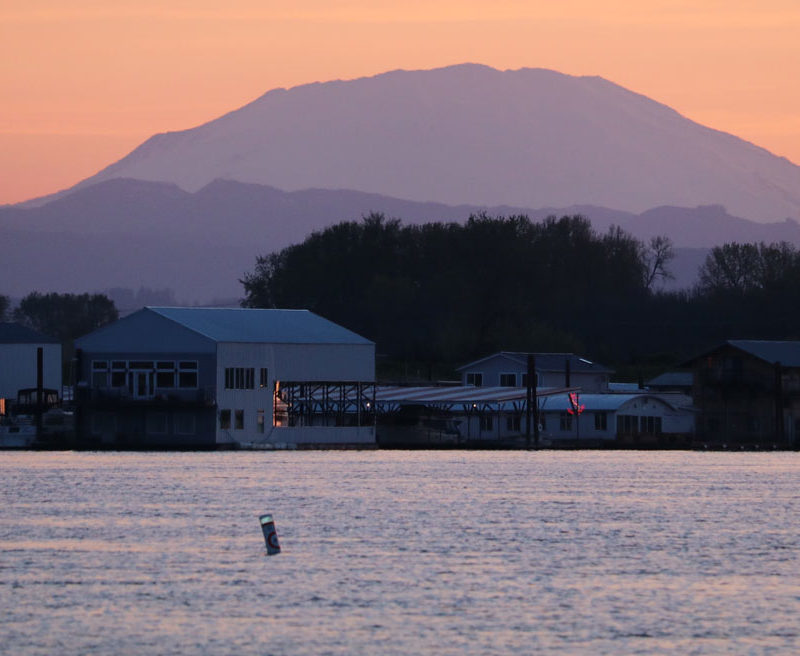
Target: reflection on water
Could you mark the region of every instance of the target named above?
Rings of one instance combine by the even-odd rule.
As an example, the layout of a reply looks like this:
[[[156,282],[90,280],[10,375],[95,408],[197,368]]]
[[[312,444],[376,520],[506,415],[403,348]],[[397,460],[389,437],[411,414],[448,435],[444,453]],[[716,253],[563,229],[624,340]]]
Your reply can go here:
[[[133,453],[0,453],[0,654],[175,654],[526,654],[536,650],[562,654],[789,653],[798,652],[798,512],[800,508],[800,455],[792,453],[714,453],[546,452],[279,452],[149,454]],[[267,559],[258,515],[273,512],[284,553]]]

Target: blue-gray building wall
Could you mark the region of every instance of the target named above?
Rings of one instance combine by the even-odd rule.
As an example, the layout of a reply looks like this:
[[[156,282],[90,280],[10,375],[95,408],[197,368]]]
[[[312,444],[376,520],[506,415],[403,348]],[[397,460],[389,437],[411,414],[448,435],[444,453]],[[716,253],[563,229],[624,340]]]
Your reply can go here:
[[[78,367],[76,374],[76,400],[80,404],[77,428],[79,442],[116,447],[164,447],[181,448],[214,447],[216,442],[216,413],[214,405],[216,390],[216,342],[153,312],[142,310],[76,340]],[[156,382],[159,362],[175,362],[175,384],[168,388],[159,388]],[[181,388],[178,384],[182,362],[197,362],[197,384],[190,388]],[[125,385],[113,386],[114,363],[125,363]],[[140,373],[147,375],[147,393],[138,399],[135,376]],[[152,362],[152,368],[131,369],[130,362]],[[95,362],[108,364],[104,385],[102,371],[92,367]]]
[[[461,371],[462,385],[468,385],[468,373],[482,373],[482,387],[501,386],[501,374],[515,374],[516,386],[523,387],[523,374],[527,374],[527,362],[521,362],[498,353],[497,355],[478,362],[473,366]],[[597,371],[581,371],[573,369],[570,375],[570,387],[578,387],[590,393],[608,390],[608,373]],[[537,387],[566,387],[566,358],[565,356],[563,368],[558,371],[545,370],[537,366]]]

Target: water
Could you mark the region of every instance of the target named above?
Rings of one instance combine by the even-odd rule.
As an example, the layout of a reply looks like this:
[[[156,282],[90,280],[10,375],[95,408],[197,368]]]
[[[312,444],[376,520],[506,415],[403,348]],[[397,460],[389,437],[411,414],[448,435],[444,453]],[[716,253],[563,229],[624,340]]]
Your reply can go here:
[[[800,502],[800,453],[552,452],[338,452],[146,453],[0,453],[0,654],[347,654],[784,654],[800,652],[798,563]],[[273,512],[284,553],[267,558],[258,515]]]

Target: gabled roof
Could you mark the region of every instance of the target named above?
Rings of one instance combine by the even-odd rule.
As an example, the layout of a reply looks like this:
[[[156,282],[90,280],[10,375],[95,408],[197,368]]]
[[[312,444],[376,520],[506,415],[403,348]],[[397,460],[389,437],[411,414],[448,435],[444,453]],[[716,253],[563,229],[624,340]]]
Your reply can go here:
[[[729,340],[727,343],[736,348],[746,352],[758,358],[770,363],[780,362],[782,366],[793,367],[800,367],[800,341],[743,340]]]
[[[0,343],[7,344],[34,344],[38,343],[59,344],[59,340],[41,333],[25,326],[19,323],[0,323]]]
[[[730,346],[771,364],[779,361],[783,367],[800,367],[800,341],[760,340],[726,340],[725,342],[686,361],[680,366],[689,366],[698,359],[707,356],[725,346]]]
[[[569,359],[571,372],[613,373],[613,370],[572,353],[529,353],[535,357],[536,370],[546,372],[560,372],[565,370],[565,362]],[[474,368],[485,362],[498,357],[503,357],[524,367],[527,366],[527,352],[517,352],[501,351],[459,367],[455,371],[463,371]]]
[[[372,342],[343,327],[307,310],[226,308],[146,307],[144,311],[150,311],[177,323],[216,342],[257,343],[325,344],[372,344]]]

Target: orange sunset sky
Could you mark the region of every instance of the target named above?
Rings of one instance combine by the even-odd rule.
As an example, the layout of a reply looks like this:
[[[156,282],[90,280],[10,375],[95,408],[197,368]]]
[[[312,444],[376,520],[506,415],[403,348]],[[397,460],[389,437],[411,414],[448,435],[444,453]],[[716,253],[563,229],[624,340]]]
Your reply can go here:
[[[270,89],[332,79],[360,77],[398,68],[416,69],[473,61],[499,68],[544,67],[575,75],[598,75],[664,103],[697,122],[738,135],[800,164],[800,0],[562,0],[558,1],[398,0],[226,0],[0,0],[0,203],[16,202],[66,188],[118,159],[153,133],[190,128],[241,106]]]

